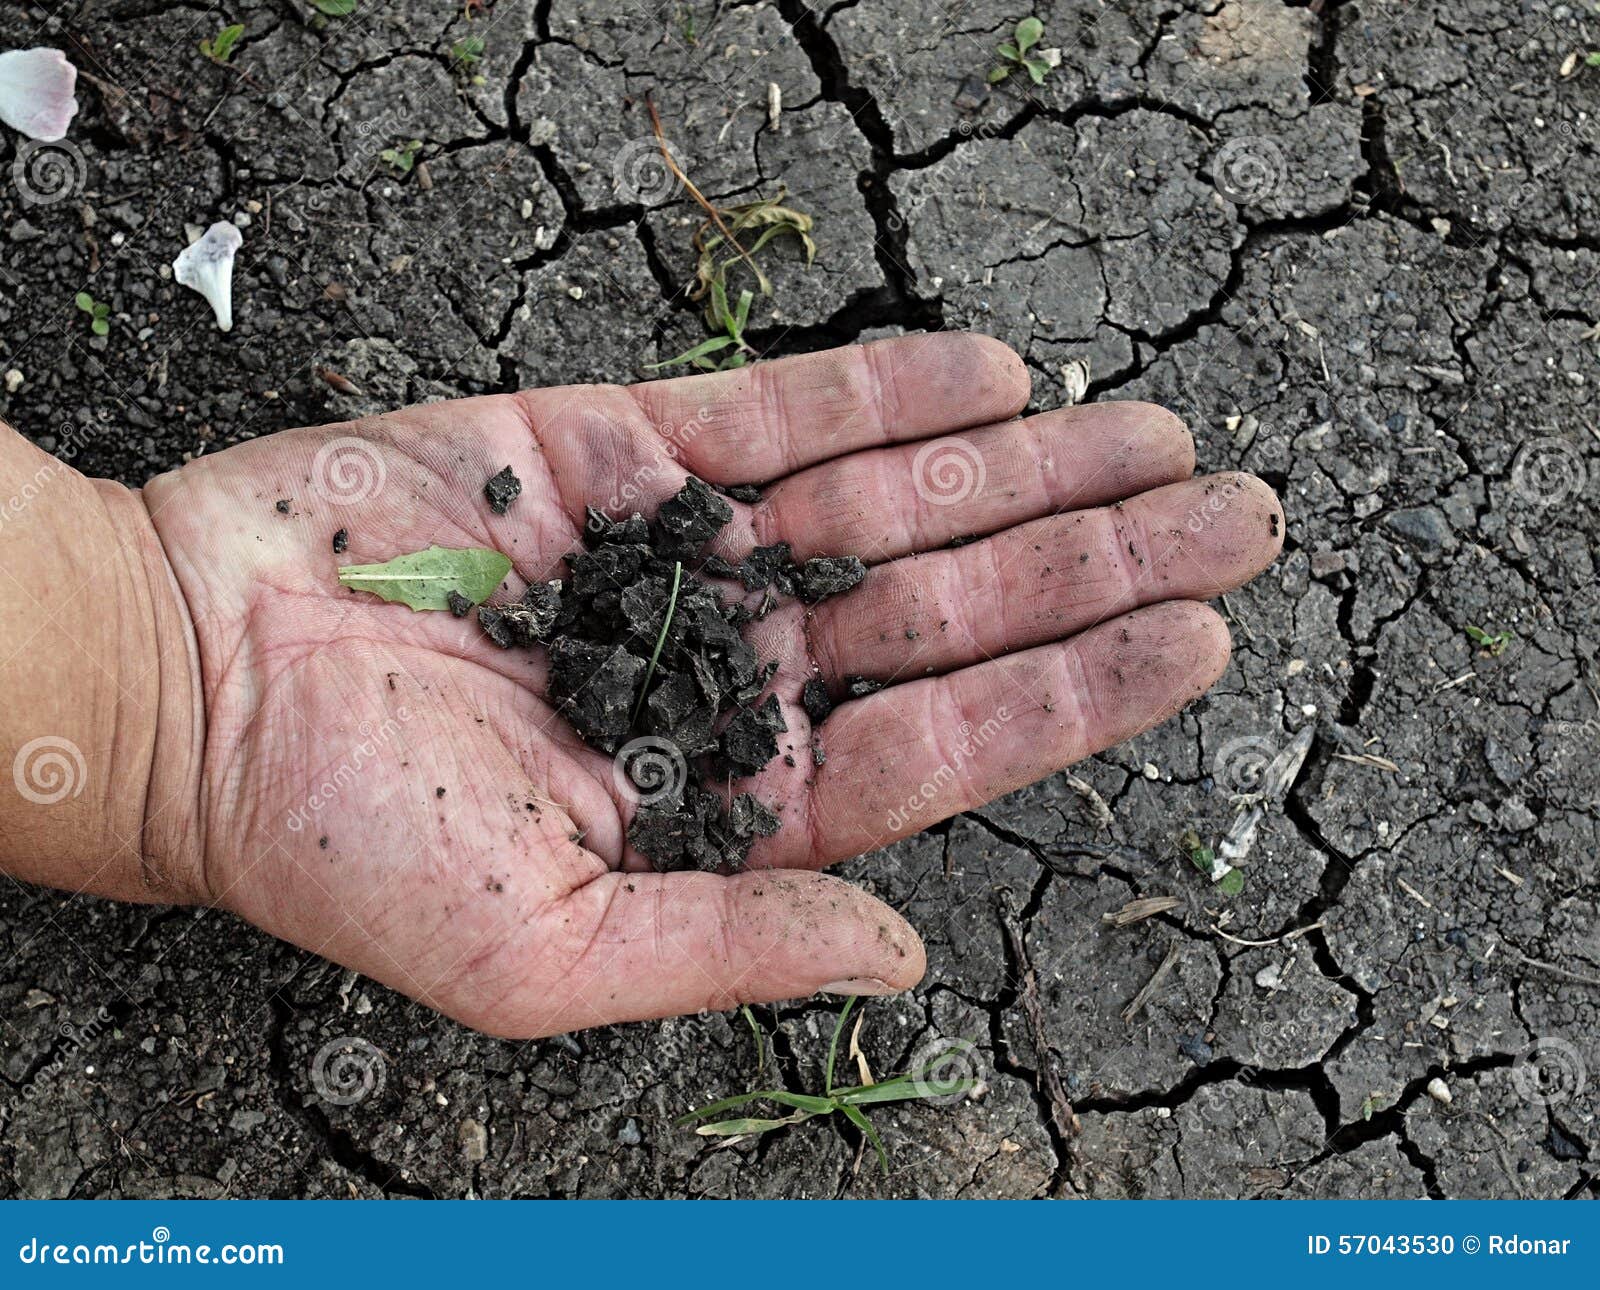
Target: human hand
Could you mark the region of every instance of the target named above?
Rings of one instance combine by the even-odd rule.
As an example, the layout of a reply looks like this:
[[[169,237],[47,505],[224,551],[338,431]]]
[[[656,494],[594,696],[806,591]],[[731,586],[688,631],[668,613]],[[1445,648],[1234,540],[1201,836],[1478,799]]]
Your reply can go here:
[[[1247,476],[1192,480],[1193,443],[1175,416],[1145,404],[1077,407],[1012,421],[1029,397],[1022,361],[987,338],[938,333],[634,387],[567,387],[423,406],[365,422],[285,432],[207,457],[149,483],[144,495],[197,638],[205,742],[195,818],[203,857],[202,898],[484,1030],[518,1037],[833,990],[875,994],[914,985],[925,963],[916,933],[886,905],[820,870],[1033,781],[1161,722],[1216,681],[1229,655],[1226,627],[1201,601],[1240,585],[1272,561],[1281,541],[1282,511],[1268,488]],[[873,567],[862,587],[817,606],[786,605],[746,630],[761,657],[781,660],[775,681],[794,751],[744,785],[785,821],[740,874],[652,873],[624,841],[632,808],[606,756],[584,745],[542,697],[543,651],[500,651],[471,622],[383,603],[338,586],[337,564],[380,561],[430,545],[495,547],[514,559],[513,583],[558,577],[563,555],[579,545],[585,505],[651,514],[692,473],[714,483],[766,482],[761,503],[741,505],[712,550],[737,560],[754,544],[788,540],[797,555],[858,554]],[[814,768],[799,686],[818,673],[835,689],[847,674],[885,681],[887,689],[837,707],[820,729],[828,761]],[[509,462],[524,490],[504,517],[489,511],[483,482]],[[343,557],[330,548],[337,529],[349,531]]]

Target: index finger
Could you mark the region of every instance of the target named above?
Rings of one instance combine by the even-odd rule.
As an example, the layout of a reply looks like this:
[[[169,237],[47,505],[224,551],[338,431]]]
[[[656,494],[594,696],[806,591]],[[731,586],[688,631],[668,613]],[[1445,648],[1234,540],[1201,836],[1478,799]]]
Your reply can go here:
[[[713,483],[765,482],[859,449],[931,437],[1010,418],[1022,410],[1031,392],[1028,371],[1019,356],[1002,342],[976,333],[942,332],[896,338],[776,360],[729,371],[650,382],[628,388],[628,392],[655,425],[695,426],[693,436],[680,435],[682,461],[692,472]]]

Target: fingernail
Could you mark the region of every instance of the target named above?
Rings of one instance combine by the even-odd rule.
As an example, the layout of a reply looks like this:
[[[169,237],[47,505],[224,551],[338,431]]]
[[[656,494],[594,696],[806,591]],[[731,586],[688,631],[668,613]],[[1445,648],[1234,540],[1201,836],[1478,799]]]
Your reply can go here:
[[[828,983],[819,987],[818,993],[865,996],[897,993],[896,988],[879,979],[866,977],[844,979]]]

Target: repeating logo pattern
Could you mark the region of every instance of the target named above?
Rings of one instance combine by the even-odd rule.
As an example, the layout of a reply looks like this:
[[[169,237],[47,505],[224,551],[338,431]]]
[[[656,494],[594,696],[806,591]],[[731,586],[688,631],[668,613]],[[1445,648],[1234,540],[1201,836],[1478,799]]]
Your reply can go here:
[[[349,1106],[381,1093],[386,1083],[387,1060],[381,1050],[364,1038],[341,1036],[323,1044],[314,1057],[311,1073],[313,1087],[323,1101],[335,1106]]]
[[[13,760],[13,778],[16,789],[26,800],[39,805],[52,805],[81,795],[87,780],[87,766],[82,752],[72,741],[56,736],[43,736],[27,742],[18,751]]]
[[[42,142],[25,140],[19,143],[11,170],[13,183],[20,195],[24,205],[35,206],[51,205],[81,193],[86,186],[87,166],[82,150],[69,141]]]

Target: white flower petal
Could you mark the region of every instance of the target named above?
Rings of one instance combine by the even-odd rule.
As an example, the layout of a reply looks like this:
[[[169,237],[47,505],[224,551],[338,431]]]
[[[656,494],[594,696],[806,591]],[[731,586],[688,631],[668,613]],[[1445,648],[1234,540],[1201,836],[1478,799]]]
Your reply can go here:
[[[38,141],[53,142],[63,138],[79,106],[74,94],[77,71],[61,51],[49,47],[0,53],[0,121]]]
[[[232,272],[235,256],[242,244],[243,236],[234,224],[219,221],[208,228],[203,236],[180,252],[172,266],[177,282],[203,295],[212,305],[219,329],[226,332],[232,329]]]

